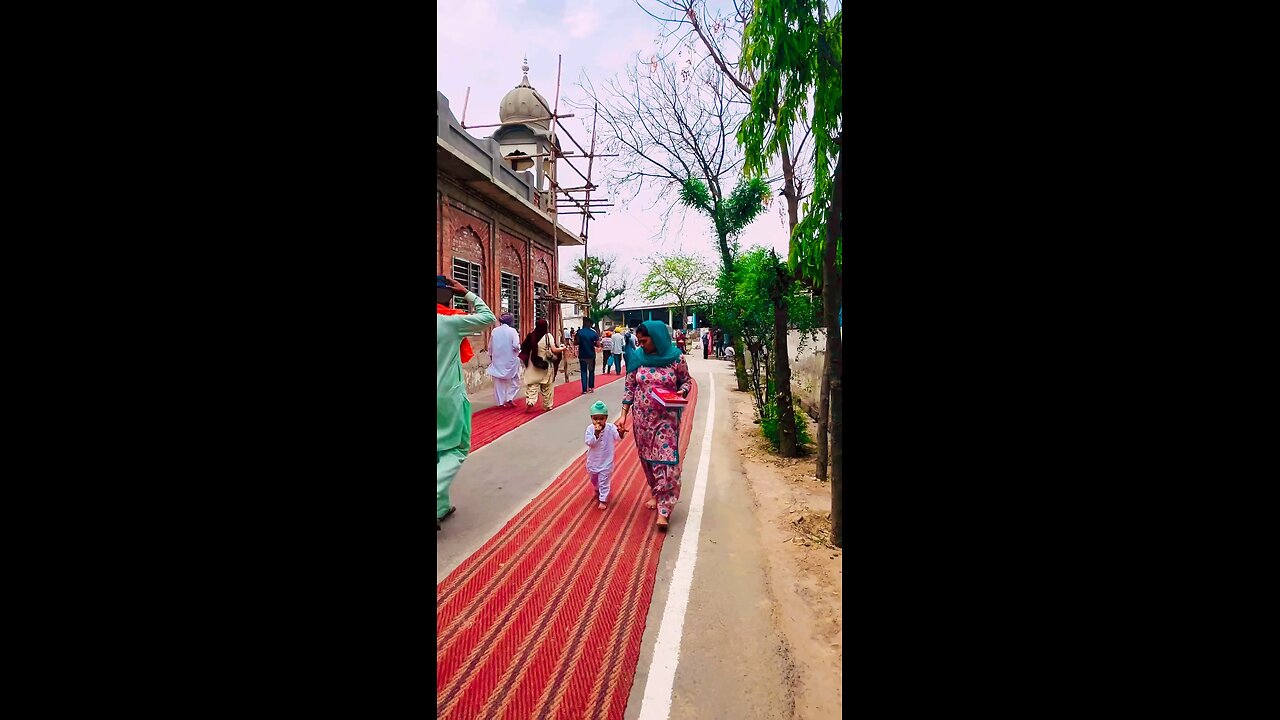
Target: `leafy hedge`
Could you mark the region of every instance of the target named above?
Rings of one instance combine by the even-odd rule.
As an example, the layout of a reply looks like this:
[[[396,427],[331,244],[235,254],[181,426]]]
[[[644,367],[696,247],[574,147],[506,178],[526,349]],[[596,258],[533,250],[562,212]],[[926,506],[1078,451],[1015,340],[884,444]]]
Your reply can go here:
[[[774,450],[778,450],[780,442],[778,413],[776,396],[771,393],[770,399],[765,405],[761,425],[762,432]],[[805,413],[798,402],[794,402],[796,422],[797,440],[797,448],[802,450],[813,447],[814,439],[809,433]]]

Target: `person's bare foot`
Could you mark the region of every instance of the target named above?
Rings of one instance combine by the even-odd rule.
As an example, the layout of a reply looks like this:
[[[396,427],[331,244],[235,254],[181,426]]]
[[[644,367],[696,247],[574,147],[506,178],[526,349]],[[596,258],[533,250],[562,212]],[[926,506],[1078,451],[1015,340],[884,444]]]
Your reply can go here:
[[[656,501],[651,498],[646,502],[645,507],[648,509],[656,509]]]
[[[666,516],[658,515],[656,523],[658,528],[664,529],[668,527],[668,519]]]
[[[603,510],[607,507],[605,502],[602,501],[598,503],[597,508],[599,510]]]

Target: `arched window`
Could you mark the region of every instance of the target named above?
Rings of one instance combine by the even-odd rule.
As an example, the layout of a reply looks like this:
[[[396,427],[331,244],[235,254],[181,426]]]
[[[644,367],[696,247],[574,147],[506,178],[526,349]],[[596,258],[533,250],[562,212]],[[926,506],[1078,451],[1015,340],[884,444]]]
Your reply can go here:
[[[469,290],[482,297],[482,265],[464,257],[454,256],[453,261],[453,277],[461,284]],[[476,258],[484,258],[483,245],[478,234],[469,226],[464,226],[458,230],[454,242],[455,253],[459,249],[463,249]],[[453,308],[468,310],[469,306],[464,297],[455,296],[453,300]]]

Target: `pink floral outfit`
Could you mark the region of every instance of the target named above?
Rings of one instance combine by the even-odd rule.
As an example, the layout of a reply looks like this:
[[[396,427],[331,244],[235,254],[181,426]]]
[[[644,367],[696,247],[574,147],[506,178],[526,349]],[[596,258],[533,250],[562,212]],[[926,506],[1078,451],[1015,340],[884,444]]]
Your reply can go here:
[[[630,407],[631,427],[647,483],[656,501],[658,512],[662,517],[669,517],[672,508],[679,498],[681,470],[681,460],[679,456],[679,432],[682,409],[668,409],[653,399],[651,389],[658,388],[684,393],[691,389],[692,380],[685,360],[681,358],[666,367],[641,366],[627,376],[622,404]]]

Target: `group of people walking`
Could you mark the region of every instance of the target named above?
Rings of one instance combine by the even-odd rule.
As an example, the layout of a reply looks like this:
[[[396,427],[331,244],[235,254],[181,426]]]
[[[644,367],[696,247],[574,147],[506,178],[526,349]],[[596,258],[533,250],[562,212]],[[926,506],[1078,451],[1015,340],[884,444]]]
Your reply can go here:
[[[713,352],[716,359],[733,359],[733,353],[730,335],[727,331],[720,328],[710,328],[703,331],[701,338],[704,359],[708,359]]]
[[[510,313],[497,318],[478,296],[453,279],[437,275],[437,523],[456,512],[449,499],[449,489],[471,448],[471,405],[467,397],[462,365],[475,355],[468,337],[497,321],[490,342],[491,363],[487,372],[494,380],[495,398],[500,406],[512,407],[523,380],[527,413],[541,396],[544,409],[552,409],[552,389],[557,363],[564,361],[567,348],[550,332],[544,319],[520,342]],[[608,424],[607,404],[597,400],[590,408],[591,422],[586,431],[587,476],[597,508],[607,510],[616,444],[631,432],[649,491],[645,506],[655,512],[657,526],[666,529],[672,508],[679,499],[682,461],[679,450],[682,406],[658,402],[659,390],[687,398],[693,383],[681,350],[676,347],[665,324],[647,320],[628,333],[611,333],[607,341],[615,369],[627,372],[620,415]],[[571,337],[577,346],[584,393],[594,392],[594,373],[597,332],[588,324]],[[473,310],[469,313],[449,306],[453,297],[463,297]]]

